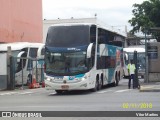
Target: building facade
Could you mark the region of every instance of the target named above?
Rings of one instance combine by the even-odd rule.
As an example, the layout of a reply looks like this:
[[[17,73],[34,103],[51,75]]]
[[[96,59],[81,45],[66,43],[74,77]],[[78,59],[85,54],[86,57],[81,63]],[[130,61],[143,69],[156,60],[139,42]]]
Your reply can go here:
[[[42,0],[0,0],[0,43],[17,42],[42,42],[42,4]]]

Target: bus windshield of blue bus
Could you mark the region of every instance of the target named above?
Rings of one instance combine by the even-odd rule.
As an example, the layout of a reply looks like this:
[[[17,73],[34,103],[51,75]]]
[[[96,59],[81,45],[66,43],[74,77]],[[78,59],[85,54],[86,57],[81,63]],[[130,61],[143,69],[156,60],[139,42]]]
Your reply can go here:
[[[81,74],[87,72],[88,68],[87,69],[86,53],[85,51],[80,51],[80,52],[62,53],[58,52],[60,53],[46,52],[46,60],[45,58],[46,64],[46,73],[49,74],[62,76]]]
[[[46,46],[53,47],[72,47],[88,45],[89,43],[89,35],[90,29],[89,31],[90,27],[87,25],[77,25],[75,26],[51,26],[48,31],[47,36],[46,42]]]

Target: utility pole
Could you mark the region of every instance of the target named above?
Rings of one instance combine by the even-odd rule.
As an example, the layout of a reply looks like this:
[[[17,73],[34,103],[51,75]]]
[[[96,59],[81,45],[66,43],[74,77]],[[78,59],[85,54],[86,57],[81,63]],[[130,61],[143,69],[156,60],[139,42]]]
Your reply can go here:
[[[147,48],[147,36],[146,38],[147,31],[145,27],[145,82],[148,83],[149,83],[148,74],[148,61]]]
[[[10,74],[11,70],[10,72],[11,62],[11,60],[10,62],[11,56],[11,46],[8,46],[7,49],[7,89],[10,90],[11,88],[11,75],[10,77],[11,73]]]

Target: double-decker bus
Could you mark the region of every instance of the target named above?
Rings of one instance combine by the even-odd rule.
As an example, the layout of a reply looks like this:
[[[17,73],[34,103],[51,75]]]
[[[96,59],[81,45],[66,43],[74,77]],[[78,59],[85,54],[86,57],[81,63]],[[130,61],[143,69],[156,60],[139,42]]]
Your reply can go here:
[[[102,88],[102,86],[112,83],[117,86],[119,81],[123,75],[123,50],[122,46],[125,38],[125,36],[119,34],[106,29],[98,24],[84,23],[70,23],[68,24],[57,24],[49,27],[46,40],[45,47],[45,81],[46,89],[53,89],[58,93],[62,93],[63,91],[74,90],[86,90],[90,89],[96,91]]]

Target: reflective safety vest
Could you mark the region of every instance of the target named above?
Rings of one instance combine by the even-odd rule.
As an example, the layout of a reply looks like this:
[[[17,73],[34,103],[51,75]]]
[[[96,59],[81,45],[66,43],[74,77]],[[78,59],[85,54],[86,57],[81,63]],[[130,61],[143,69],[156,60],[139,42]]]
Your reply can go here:
[[[127,68],[128,68],[130,76],[131,74],[135,74],[135,68],[136,70],[135,65],[136,64],[128,64]]]

